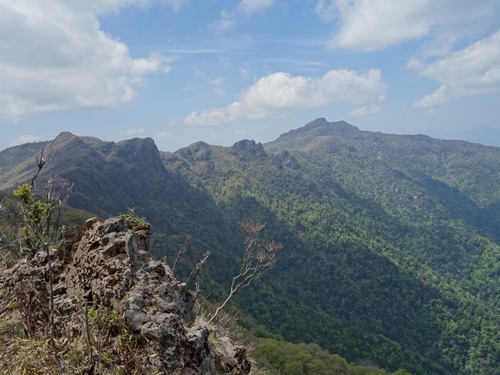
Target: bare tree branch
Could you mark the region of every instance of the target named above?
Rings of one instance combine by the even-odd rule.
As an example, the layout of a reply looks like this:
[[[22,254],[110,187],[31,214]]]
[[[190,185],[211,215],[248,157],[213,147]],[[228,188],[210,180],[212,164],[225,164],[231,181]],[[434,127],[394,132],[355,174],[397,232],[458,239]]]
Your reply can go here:
[[[254,280],[259,278],[273,268],[276,262],[276,252],[283,248],[283,245],[275,241],[265,242],[260,241],[260,232],[265,228],[266,224],[258,221],[246,221],[239,224],[242,232],[245,250],[241,267],[238,275],[233,277],[228,296],[222,304],[218,307],[213,315],[209,320],[209,324],[214,321],[220,312],[230,300],[238,290],[246,287]]]
[[[192,238],[192,236],[190,235],[188,235],[183,245],[179,250],[173,265],[171,269],[173,273],[174,269],[175,271],[176,265],[177,265],[181,255],[185,253],[187,250],[191,242]]]
[[[188,288],[190,283],[194,280],[201,269],[207,260],[210,255],[211,255],[211,251],[210,250],[206,252],[200,261],[194,268],[191,273],[186,283],[186,287]]]
[[[44,148],[42,148],[39,155],[36,159],[37,169],[35,173],[32,177],[30,185],[32,190],[33,192],[36,188],[35,184],[37,178],[39,174],[43,168],[47,160],[44,156]]]

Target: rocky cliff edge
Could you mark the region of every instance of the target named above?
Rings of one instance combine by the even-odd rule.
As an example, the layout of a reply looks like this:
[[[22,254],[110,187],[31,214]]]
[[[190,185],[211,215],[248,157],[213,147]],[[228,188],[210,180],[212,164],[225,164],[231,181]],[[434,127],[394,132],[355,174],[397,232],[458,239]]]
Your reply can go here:
[[[150,258],[148,250],[150,228],[148,224],[136,226],[126,225],[123,218],[111,218],[103,222],[90,218],[85,227],[63,228],[61,242],[58,248],[45,252],[38,252],[34,259],[19,261],[1,275],[5,292],[1,301],[6,302],[8,294],[16,301],[19,320],[28,339],[45,345],[49,356],[59,360],[62,372],[95,374],[100,373],[147,374],[248,374],[251,369],[243,348],[233,346],[228,338],[218,338],[218,343],[225,344],[215,349],[211,344],[209,331],[204,325],[196,324],[193,314],[194,301],[185,284],[176,280],[167,264]],[[10,342],[0,353],[0,372],[20,364],[15,359],[21,348]],[[5,318],[9,308],[0,302],[0,312]],[[50,336],[54,336],[54,345],[48,345]],[[51,293],[53,297],[53,314],[51,307]],[[11,314],[8,318],[17,318]]]

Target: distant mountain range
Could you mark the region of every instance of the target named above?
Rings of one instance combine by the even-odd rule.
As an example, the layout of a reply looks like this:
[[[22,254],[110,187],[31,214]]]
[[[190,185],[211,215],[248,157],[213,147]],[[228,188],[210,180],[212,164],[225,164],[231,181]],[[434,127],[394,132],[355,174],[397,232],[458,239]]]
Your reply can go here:
[[[36,155],[43,146],[51,156],[40,182],[51,172],[76,184],[69,204],[105,217],[133,208],[153,224],[152,253],[171,261],[188,235],[194,237],[190,248],[175,271],[181,279],[186,277],[205,251],[209,248],[214,252],[200,276],[200,287],[213,299],[220,299],[239,263],[243,251],[237,223],[246,219],[257,219],[267,222],[266,235],[284,244],[276,268],[237,297],[233,303],[243,312],[242,325],[262,335],[278,334],[292,342],[313,342],[354,362],[368,361],[392,370],[405,368],[415,374],[500,374],[500,186],[500,148],[466,142],[435,139],[425,136],[394,135],[363,131],[347,123],[318,119],[301,128],[293,130],[264,145],[245,139],[228,148],[199,142],[172,153],[158,151],[152,139],[135,139],[115,143],[62,132],[54,141],[16,146],[0,152],[0,190],[8,191],[31,177]]]

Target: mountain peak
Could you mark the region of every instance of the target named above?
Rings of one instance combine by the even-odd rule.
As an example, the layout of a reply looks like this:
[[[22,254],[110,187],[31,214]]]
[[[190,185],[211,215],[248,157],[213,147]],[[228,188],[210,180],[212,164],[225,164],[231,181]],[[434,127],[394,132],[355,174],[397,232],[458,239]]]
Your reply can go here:
[[[310,131],[319,131],[322,133],[329,133],[327,134],[316,134],[319,135],[333,135],[346,132],[359,131],[358,128],[342,120],[335,122],[329,122],[324,118],[319,118],[313,121],[312,121],[307,124],[302,128],[297,129],[295,130]]]
[[[68,131],[65,131],[60,133],[56,136],[52,142],[52,144],[57,144],[66,143],[71,141],[75,139],[79,139],[79,136],[76,135]]]
[[[60,132],[59,135],[53,140],[60,139],[58,140],[63,140],[72,138],[77,137],[76,135],[68,131],[62,131],[64,132]]]
[[[184,159],[191,162],[195,161],[203,161],[201,160],[207,161],[211,159],[212,149],[210,145],[201,141],[199,141],[194,143],[187,147],[180,149],[176,153]]]
[[[283,147],[293,149],[302,149],[307,148],[319,137],[327,137],[350,138],[358,135],[361,131],[356,127],[344,121],[329,122],[324,118],[319,118],[310,122],[301,128],[295,129],[283,134],[276,140],[265,145],[268,151],[274,151],[282,149]]]
[[[248,160],[258,158],[267,155],[261,143],[258,143],[252,140],[242,140],[235,143],[230,149],[232,153],[242,160]]]
[[[323,117],[319,118],[318,118],[306,124],[305,127],[315,127],[330,123]]]
[[[72,144],[73,142],[84,143],[82,139],[79,136],[72,133],[68,131],[65,131],[58,134],[50,143],[50,147],[54,149],[57,149],[67,147],[68,144]]]
[[[137,138],[121,141],[115,144],[111,154],[128,164],[137,166],[139,168],[145,168],[164,173],[164,166],[158,149],[153,139],[149,137],[147,138]]]

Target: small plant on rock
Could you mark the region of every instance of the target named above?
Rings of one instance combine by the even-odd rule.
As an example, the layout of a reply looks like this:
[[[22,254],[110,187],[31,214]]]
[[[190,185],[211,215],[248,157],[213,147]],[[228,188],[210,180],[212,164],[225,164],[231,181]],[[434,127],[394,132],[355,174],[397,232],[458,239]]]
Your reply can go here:
[[[127,213],[123,213],[117,216],[124,219],[125,225],[130,228],[141,228],[148,227],[149,223],[147,222],[146,218],[138,216],[135,211],[135,208],[128,208]]]

